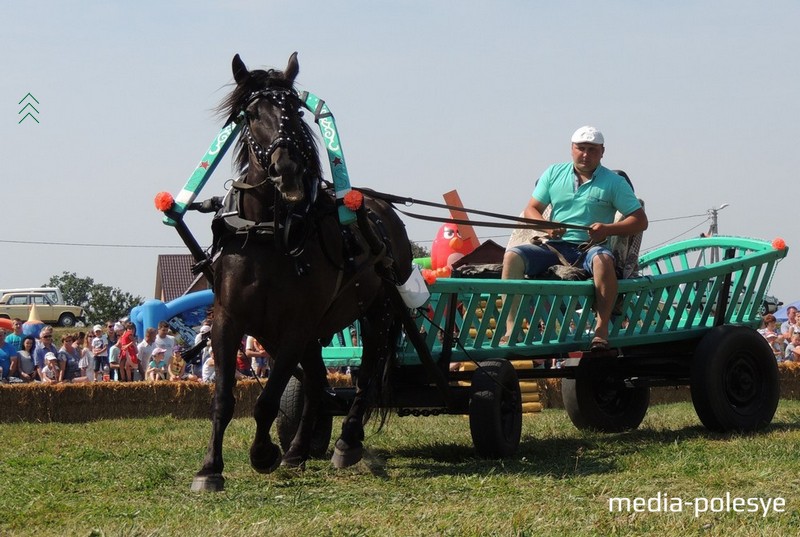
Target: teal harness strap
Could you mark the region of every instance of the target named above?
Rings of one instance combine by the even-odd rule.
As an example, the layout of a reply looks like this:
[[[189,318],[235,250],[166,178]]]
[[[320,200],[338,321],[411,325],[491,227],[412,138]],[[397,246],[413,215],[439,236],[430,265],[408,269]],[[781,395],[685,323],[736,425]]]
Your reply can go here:
[[[342,224],[354,223],[357,215],[343,204],[343,198],[351,189],[349,177],[334,118],[324,100],[308,92],[302,92],[299,97],[306,109],[313,113],[315,122],[319,125],[327,153],[336,195],[339,219]],[[182,220],[189,206],[196,198],[214,171],[219,162],[235,139],[241,129],[241,115],[233,122],[229,123],[223,127],[182,189],[175,198],[175,202],[172,208],[166,212],[162,222],[173,227]]]
[[[320,99],[315,95],[305,91],[300,94],[300,99],[308,111],[313,112],[315,122],[319,125],[327,153],[334,186],[340,224],[350,224],[356,220],[356,214],[343,204],[343,198],[351,189],[350,182],[334,118],[324,100]]]
[[[241,127],[237,117],[237,122],[231,122],[223,127],[194,171],[182,189],[175,198],[174,206],[164,215],[163,223],[174,227],[182,219],[189,205],[193,202],[212,174],[219,162],[235,139]]]

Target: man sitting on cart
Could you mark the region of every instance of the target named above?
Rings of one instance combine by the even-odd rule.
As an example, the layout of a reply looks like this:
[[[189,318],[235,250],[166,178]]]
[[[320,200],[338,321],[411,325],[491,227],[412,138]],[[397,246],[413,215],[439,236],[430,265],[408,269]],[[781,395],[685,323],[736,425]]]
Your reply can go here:
[[[547,230],[550,238],[547,244],[560,252],[567,262],[580,266],[592,276],[595,286],[595,302],[596,324],[590,350],[597,351],[608,349],[609,324],[617,293],[618,284],[613,253],[601,244],[611,235],[628,236],[645,230],[649,224],[644,209],[626,180],[600,164],[605,151],[603,134],[592,126],[584,126],[575,131],[571,139],[572,162],[551,165],[537,181],[532,196],[525,209],[524,216],[531,219],[543,219],[542,212],[551,204],[551,220],[561,223],[586,226],[588,230],[558,227]],[[547,246],[536,244],[523,244],[509,249],[504,256],[502,279],[533,278],[544,274],[549,267],[560,264],[558,256]],[[511,336],[517,306],[513,302],[507,324],[506,337]],[[617,210],[625,217],[614,223]]]

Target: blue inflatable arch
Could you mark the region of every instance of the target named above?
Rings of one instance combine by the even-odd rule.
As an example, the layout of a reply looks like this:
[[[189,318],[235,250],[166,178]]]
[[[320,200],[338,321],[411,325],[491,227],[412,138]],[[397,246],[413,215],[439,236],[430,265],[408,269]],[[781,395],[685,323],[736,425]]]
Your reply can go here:
[[[184,295],[168,303],[154,299],[148,300],[142,305],[132,309],[130,319],[135,325],[137,334],[142,339],[146,328],[156,328],[161,321],[167,321],[187,342],[194,341],[194,331],[190,328],[200,325],[205,317],[206,311],[213,303],[213,293],[210,289]]]

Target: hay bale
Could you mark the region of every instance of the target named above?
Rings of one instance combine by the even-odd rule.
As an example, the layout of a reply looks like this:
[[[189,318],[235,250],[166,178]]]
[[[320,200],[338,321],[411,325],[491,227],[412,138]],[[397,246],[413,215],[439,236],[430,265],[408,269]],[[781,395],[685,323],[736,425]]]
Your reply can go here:
[[[55,422],[78,423],[103,419],[136,418],[169,415],[177,419],[210,418],[215,385],[189,381],[148,383],[144,382],[122,383],[112,382],[54,385],[30,384],[0,384],[0,423],[19,422]],[[521,380],[524,390],[525,405],[540,405],[544,408],[563,408],[560,379]],[[237,381],[234,391],[236,402],[234,417],[250,417],[263,385],[255,379]],[[779,363],[781,399],[800,399],[800,363]],[[689,386],[652,388],[651,393],[651,405],[691,400]],[[334,387],[351,386],[349,376],[337,373],[329,376],[329,383]],[[534,401],[536,384],[538,387],[538,403]]]

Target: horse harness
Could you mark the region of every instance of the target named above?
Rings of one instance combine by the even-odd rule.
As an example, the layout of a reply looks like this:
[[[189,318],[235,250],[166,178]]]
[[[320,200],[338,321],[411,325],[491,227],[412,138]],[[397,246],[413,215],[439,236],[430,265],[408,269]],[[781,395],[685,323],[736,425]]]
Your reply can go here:
[[[287,88],[269,87],[251,93],[236,116],[243,117],[242,139],[267,176],[260,183],[250,184],[240,180],[231,181],[232,189],[224,199],[212,222],[213,240],[211,258],[222,248],[223,243],[235,237],[243,238],[242,247],[251,239],[274,241],[277,250],[295,259],[297,275],[305,274],[309,267],[301,259],[307,241],[316,231],[318,220],[325,217],[326,205],[319,197],[321,180],[304,173],[305,201],[288,206],[281,203],[281,195],[276,187],[272,207],[272,221],[258,222],[245,218],[242,213],[243,198],[245,194],[268,184],[270,180],[268,173],[273,153],[279,148],[286,148],[305,165],[314,157],[313,142],[308,132],[289,121],[292,112],[302,115],[295,91]],[[345,274],[349,274],[348,282],[356,282],[358,274],[374,266],[380,277],[398,283],[387,230],[375,212],[366,209],[358,211],[356,223],[341,226],[344,264],[338,264],[323,240],[319,243],[326,258],[339,272],[333,298],[341,293]],[[247,109],[259,99],[267,99],[281,111],[277,137],[266,147],[260,144],[251,131],[250,121],[258,117]],[[331,199],[330,187],[324,186],[324,195]],[[358,297],[359,306],[369,297]],[[335,212],[335,202],[329,205]]]
[[[299,212],[288,212],[285,221],[278,220],[279,210],[273,210],[276,218],[268,222],[258,222],[244,218],[241,213],[241,200],[246,190],[233,189],[225,197],[212,222],[213,239],[210,257],[214,257],[228,240],[240,238],[242,249],[249,240],[273,242],[278,250],[296,260],[297,275],[305,274],[310,267],[301,260],[307,241],[316,231],[317,223],[329,211],[318,203],[307,205]],[[358,212],[357,222],[349,225],[340,226],[344,263],[339,263],[324,241],[319,242],[325,258],[339,271],[334,297],[340,294],[345,275],[350,275],[350,280],[368,268],[375,267],[381,277],[397,284],[393,257],[386,227],[378,215],[370,210],[366,209]],[[292,230],[295,225],[303,225],[303,229],[292,239]],[[332,197],[328,186],[322,188],[322,196]],[[366,297],[359,297],[358,302],[363,303]],[[330,207],[334,210],[335,204],[331,203]],[[321,197],[315,193],[315,198]]]

